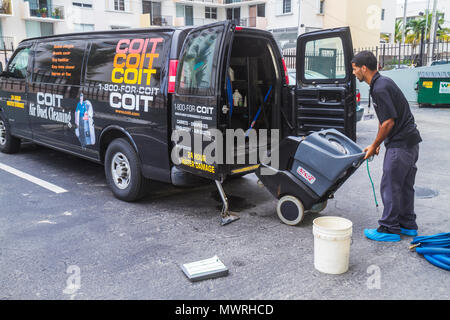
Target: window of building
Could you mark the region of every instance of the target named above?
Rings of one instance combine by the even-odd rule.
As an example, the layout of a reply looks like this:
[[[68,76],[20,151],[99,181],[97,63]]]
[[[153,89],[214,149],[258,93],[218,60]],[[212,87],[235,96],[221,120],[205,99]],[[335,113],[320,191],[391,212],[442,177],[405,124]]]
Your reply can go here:
[[[72,5],[76,7],[88,8],[92,8],[93,7],[92,0],[80,0],[72,2]]]
[[[47,23],[43,22],[31,21],[27,20],[26,22],[25,20],[26,29],[26,33],[28,38],[35,37],[47,36],[52,35],[54,34],[53,23]]]
[[[184,17],[184,22],[185,26],[193,26],[194,24],[193,10],[193,6],[185,5],[180,4],[176,3],[176,17],[179,18]]]
[[[184,17],[184,5],[177,3],[176,4],[176,17]]]
[[[217,8],[213,7],[205,7],[205,18],[208,19],[217,19]]]
[[[265,17],[265,4],[258,4],[257,7],[257,16],[260,17]]]
[[[385,15],[385,9],[381,9],[381,20],[384,21]]]
[[[324,2],[325,2],[324,0],[320,0],[319,3],[319,14],[324,14]]]
[[[74,23],[74,31],[77,32],[83,32],[94,31],[95,27],[94,28],[94,24],[80,24]]]
[[[287,13],[291,13],[292,8],[291,5],[291,0],[283,0],[283,9],[282,13],[284,14]]]
[[[114,10],[119,11],[125,11],[125,0],[114,0]]]

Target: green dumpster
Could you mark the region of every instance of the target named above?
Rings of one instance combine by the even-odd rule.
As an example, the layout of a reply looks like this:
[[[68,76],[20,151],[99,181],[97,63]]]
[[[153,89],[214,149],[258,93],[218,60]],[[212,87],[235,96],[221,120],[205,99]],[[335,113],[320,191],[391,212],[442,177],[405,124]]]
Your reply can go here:
[[[450,106],[450,72],[419,72],[419,80],[417,84],[418,97],[417,100],[419,107],[429,105],[435,106],[438,105],[446,105]]]

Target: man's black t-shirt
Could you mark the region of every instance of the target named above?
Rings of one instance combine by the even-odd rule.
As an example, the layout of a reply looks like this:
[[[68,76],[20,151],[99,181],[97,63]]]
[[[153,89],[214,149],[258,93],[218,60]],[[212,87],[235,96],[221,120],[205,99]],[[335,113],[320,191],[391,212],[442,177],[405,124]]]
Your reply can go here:
[[[393,117],[395,124],[388,136],[384,142],[386,148],[393,147],[410,147],[417,144],[422,141],[421,137],[416,125],[407,100],[399,88],[392,79],[381,75],[377,72],[373,77],[370,86],[370,94],[373,100],[373,104],[380,124]]]

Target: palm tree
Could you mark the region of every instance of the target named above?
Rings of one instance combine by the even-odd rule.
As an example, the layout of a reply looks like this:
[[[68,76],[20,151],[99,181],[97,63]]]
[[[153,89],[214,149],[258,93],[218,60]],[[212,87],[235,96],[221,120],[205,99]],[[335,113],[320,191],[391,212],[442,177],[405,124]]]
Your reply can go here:
[[[402,39],[402,27],[403,21],[401,19],[397,19],[395,23],[394,41],[396,43],[400,43]]]
[[[420,41],[421,33],[424,29],[425,27],[426,21],[423,17],[419,17],[421,18],[412,19],[407,22],[407,27],[405,33],[406,33],[405,42],[406,43],[410,43],[413,45],[413,49]]]
[[[450,41],[450,28],[439,28],[441,29],[437,30],[437,40],[445,42]]]

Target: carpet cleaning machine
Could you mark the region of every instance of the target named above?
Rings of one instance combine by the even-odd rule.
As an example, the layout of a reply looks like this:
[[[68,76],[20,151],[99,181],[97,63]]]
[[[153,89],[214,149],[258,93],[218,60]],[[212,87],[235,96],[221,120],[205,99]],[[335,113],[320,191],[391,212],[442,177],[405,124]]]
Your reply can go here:
[[[277,214],[282,221],[289,225],[296,225],[302,221],[305,211],[320,212],[326,207],[327,202],[344,182],[349,178],[364,161],[365,152],[350,139],[335,129],[327,129],[302,137],[291,136],[282,140],[277,150],[271,152],[279,152],[279,168],[274,168],[269,164],[261,164],[257,170],[256,174],[265,187],[279,200],[277,206]]]

